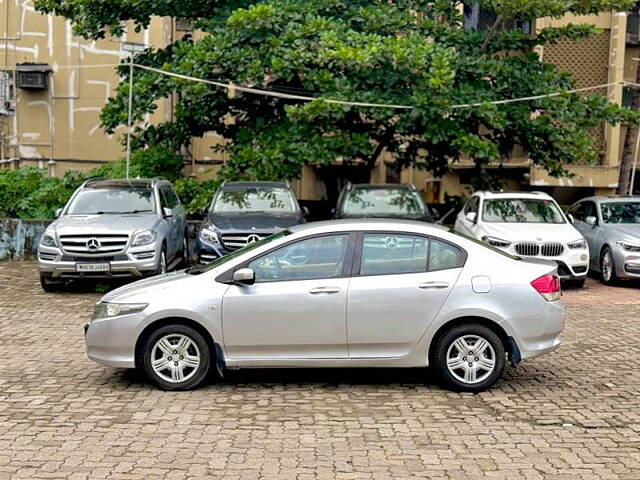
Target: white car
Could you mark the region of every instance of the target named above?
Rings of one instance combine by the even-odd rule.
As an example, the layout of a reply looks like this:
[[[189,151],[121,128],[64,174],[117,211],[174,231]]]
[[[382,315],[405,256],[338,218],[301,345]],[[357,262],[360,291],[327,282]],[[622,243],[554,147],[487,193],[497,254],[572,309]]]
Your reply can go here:
[[[559,276],[564,280],[570,280],[577,286],[583,286],[589,267],[589,252],[587,242],[583,236],[569,221],[553,198],[542,192],[493,193],[489,192],[476,192],[469,199],[462,211],[458,214],[454,228],[457,232],[473,237],[513,255],[527,258],[531,257],[552,260],[557,263]]]

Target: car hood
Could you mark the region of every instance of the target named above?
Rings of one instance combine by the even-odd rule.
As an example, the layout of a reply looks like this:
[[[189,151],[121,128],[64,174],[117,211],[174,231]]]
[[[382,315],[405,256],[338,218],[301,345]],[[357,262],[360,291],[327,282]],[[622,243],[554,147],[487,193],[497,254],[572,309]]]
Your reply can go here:
[[[193,278],[193,275],[186,274],[183,270],[152,277],[134,282],[116,289],[108,293],[102,297],[101,302],[125,302],[130,301],[135,297],[143,296],[151,287],[156,292],[161,289],[170,288],[177,282],[189,278]]]
[[[159,218],[154,214],[141,214],[119,215],[105,214],[101,215],[73,216],[64,216],[57,219],[54,225],[58,235],[76,234],[113,233],[131,234],[136,231],[155,228],[159,222]]]
[[[299,215],[287,215],[253,214],[249,213],[245,214],[222,214],[210,213],[208,217],[209,223],[213,224],[217,230],[221,231],[266,232],[277,232],[303,222]]]
[[[488,235],[494,236],[501,239],[514,242],[517,241],[556,242],[565,243],[574,241],[582,238],[582,234],[570,224],[546,224],[532,223],[528,224],[522,223],[485,223],[481,225]]]
[[[640,241],[640,224],[604,224],[603,227],[609,233],[619,237],[621,239]]]

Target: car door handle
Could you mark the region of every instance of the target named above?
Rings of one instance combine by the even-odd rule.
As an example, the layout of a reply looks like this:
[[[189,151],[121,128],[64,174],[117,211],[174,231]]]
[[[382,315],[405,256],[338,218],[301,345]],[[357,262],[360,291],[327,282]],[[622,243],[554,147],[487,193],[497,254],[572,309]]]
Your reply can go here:
[[[319,287],[309,290],[309,294],[316,295],[323,295],[321,294],[330,295],[340,293],[341,289],[337,287]]]
[[[450,287],[449,283],[445,282],[440,282],[435,281],[431,282],[425,282],[421,284],[417,285],[419,289],[427,290],[434,289],[445,289]]]

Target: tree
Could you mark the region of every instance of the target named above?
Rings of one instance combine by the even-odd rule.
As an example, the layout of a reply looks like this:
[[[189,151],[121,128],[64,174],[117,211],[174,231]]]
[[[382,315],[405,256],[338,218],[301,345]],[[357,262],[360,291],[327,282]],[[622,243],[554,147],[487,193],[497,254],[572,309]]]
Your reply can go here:
[[[73,20],[76,32],[90,38],[122,33],[124,20],[133,20],[139,28],[148,25],[152,15],[165,15],[194,20],[208,35],[195,42],[189,35],[163,49],[146,52],[135,59],[141,64],[199,78],[318,98],[310,102],[244,93],[229,94],[225,89],[141,70],[136,70],[134,115],[137,123],[154,110],[159,99],[176,96],[175,120],[135,130],[134,148],[158,145],[177,151],[190,143],[190,138],[213,130],[230,140],[226,146],[230,159],[221,170],[225,178],[290,179],[300,177],[302,164],[363,163],[372,167],[384,149],[393,154],[398,168],[412,165],[442,175],[453,163],[468,155],[477,166],[476,188],[492,182],[484,172],[487,164],[504,160],[518,144],[539,165],[555,177],[569,175],[568,166],[577,160],[595,160],[597,156],[591,131],[602,123],[636,123],[638,115],[612,104],[600,95],[570,94],[524,102],[494,105],[487,102],[570,90],[576,86],[571,76],[540,60],[533,48],[567,38],[580,41],[597,31],[592,25],[574,24],[530,34],[511,27],[515,22],[537,18],[630,9],[633,0],[480,0],[480,6],[496,13],[495,21],[489,29],[464,29],[463,2],[448,0],[206,0],[114,0],[90,3],[84,0],[36,0],[38,10],[54,12]],[[109,133],[127,122],[128,82],[122,82],[102,113],[103,125]],[[378,108],[333,104],[328,99],[414,106],[410,109]],[[484,103],[470,108],[456,108],[456,104]],[[127,77],[124,65],[119,72]]]

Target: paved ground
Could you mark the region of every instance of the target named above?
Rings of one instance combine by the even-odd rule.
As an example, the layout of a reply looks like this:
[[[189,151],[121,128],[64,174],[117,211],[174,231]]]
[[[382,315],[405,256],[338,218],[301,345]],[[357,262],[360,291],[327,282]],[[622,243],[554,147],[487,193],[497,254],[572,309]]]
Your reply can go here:
[[[563,347],[554,354],[509,370],[503,381],[489,393],[479,395],[455,394],[439,388],[424,370],[343,371],[273,371],[235,372],[220,383],[187,393],[168,393],[155,390],[134,372],[103,368],[85,359],[82,326],[99,295],[83,292],[49,295],[40,292],[33,264],[0,264],[0,461],[0,478],[105,478],[116,479],[175,478],[355,479],[426,478],[640,478],[640,356],[636,342],[640,335],[640,290],[636,287],[605,289],[590,281],[585,291],[566,291],[570,316]]]

